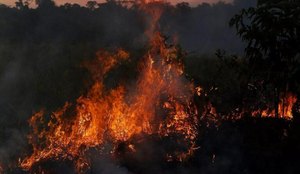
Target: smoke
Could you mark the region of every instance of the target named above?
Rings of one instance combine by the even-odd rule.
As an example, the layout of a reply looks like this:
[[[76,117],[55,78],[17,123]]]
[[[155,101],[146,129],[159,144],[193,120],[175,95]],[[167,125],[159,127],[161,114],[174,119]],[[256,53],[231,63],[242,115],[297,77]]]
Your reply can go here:
[[[0,42],[0,146],[0,162],[7,166],[11,163],[17,164],[18,158],[28,149],[26,136],[29,131],[27,120],[33,113],[43,107],[49,110],[53,110],[62,105],[65,101],[74,100],[88,88],[82,84],[89,80],[87,73],[79,64],[84,60],[93,58],[96,51],[100,48],[112,48],[121,47],[131,50],[143,51],[147,42],[144,34],[147,29],[147,25],[142,20],[145,14],[141,14],[137,9],[127,9],[107,2],[94,11],[76,5],[66,6],[49,9],[32,9],[21,11],[11,8],[0,6],[1,21]],[[165,11],[160,21],[160,29],[168,36],[176,35],[180,44],[186,50],[200,54],[214,54],[216,49],[220,48],[240,53],[243,48],[241,41],[236,37],[233,30],[228,27],[228,20],[244,6],[249,6],[249,1],[237,1],[233,4],[218,3],[213,5],[204,4],[191,8],[167,6]],[[156,154],[165,154],[165,147],[152,140],[139,146],[140,150],[130,161],[135,161],[142,167],[140,171],[151,173],[148,169],[159,172],[174,172],[172,168],[162,161],[162,157]],[[124,161],[117,162],[105,156],[93,158],[93,173],[130,173],[128,168],[133,170],[137,163],[127,164],[125,160],[131,156],[124,155]],[[189,173],[194,170],[183,166],[175,167],[178,173]],[[224,159],[224,166],[228,165],[229,159]]]
[[[23,84],[23,89],[26,88],[26,83],[24,83],[24,79],[28,79],[24,72],[27,71],[24,67],[21,60],[16,58],[7,63],[4,67],[3,72],[0,77],[0,111],[1,109],[0,118],[0,162],[6,167],[12,163],[16,164],[18,156],[26,146],[27,143],[25,129],[26,131],[26,124],[29,112],[28,113],[28,108],[32,108],[33,103],[30,98],[34,95],[34,91],[28,91],[27,93],[23,93],[22,89],[19,85]],[[14,56],[22,56],[17,54]],[[25,73],[28,75],[30,73]]]
[[[241,54],[244,48],[244,44],[241,41],[236,35],[234,29],[228,27],[228,23],[231,17],[232,17],[243,8],[254,6],[255,1],[249,1],[237,0],[231,4],[220,2],[213,4],[209,4],[205,3],[201,4],[194,8],[190,8],[184,3],[176,5],[176,13],[172,16],[167,16],[163,17],[164,22],[162,26],[164,26],[163,31],[170,34],[171,36],[175,34],[178,38],[178,43],[180,43],[185,50],[199,54],[210,54],[214,53],[218,49],[223,49],[233,53]]]

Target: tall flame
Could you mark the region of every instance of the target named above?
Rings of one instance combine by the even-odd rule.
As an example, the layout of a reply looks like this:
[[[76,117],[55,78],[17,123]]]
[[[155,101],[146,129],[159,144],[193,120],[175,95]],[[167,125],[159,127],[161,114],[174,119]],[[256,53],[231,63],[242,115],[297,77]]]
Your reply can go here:
[[[168,136],[172,134],[181,134],[189,149],[187,152],[172,156],[176,160],[181,160],[192,152],[197,135],[197,126],[198,120],[196,107],[193,104],[192,99],[194,92],[194,88],[192,84],[185,79],[183,72],[184,71],[182,62],[175,47],[168,47],[164,42],[164,38],[157,32],[151,42],[151,48],[142,60],[140,73],[134,88],[121,85],[113,89],[106,89],[103,81],[107,74],[121,62],[127,60],[130,56],[125,50],[119,50],[114,54],[104,51],[98,53],[96,61],[86,64],[93,76],[94,81],[93,85],[86,95],[78,98],[75,104],[66,103],[65,106],[53,113],[49,122],[45,122],[44,118],[45,112],[41,111],[33,115],[29,122],[33,130],[29,137],[29,141],[33,148],[33,153],[21,162],[21,167],[28,171],[40,162],[52,159],[73,160],[78,171],[82,171],[82,169],[89,166],[89,162],[85,155],[86,151],[91,148],[101,147],[106,141],[116,145],[120,142],[127,141],[135,135],[142,134],[156,134],[160,136]]]

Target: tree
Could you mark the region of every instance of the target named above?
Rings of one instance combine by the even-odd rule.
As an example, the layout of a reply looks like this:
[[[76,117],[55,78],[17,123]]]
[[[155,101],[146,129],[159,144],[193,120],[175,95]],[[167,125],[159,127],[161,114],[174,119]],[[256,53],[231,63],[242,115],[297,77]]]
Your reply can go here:
[[[72,4],[70,3],[66,3],[61,6],[62,7],[65,9],[69,9],[72,8]]]
[[[94,10],[96,9],[97,3],[96,1],[88,1],[86,5],[89,9]]]
[[[188,12],[191,11],[191,7],[190,7],[189,3],[185,2],[181,2],[181,3],[176,4],[176,8],[180,10],[180,11],[184,13],[184,12]]]
[[[300,0],[259,0],[256,7],[252,7],[247,9],[243,9],[240,13],[234,16],[230,21],[230,25],[236,27],[237,33],[242,39],[248,43],[245,51],[250,63],[253,67],[254,71],[261,74],[265,74],[265,84],[272,84],[274,88],[274,96],[275,94],[274,104],[276,116],[278,116],[279,93],[288,91],[291,80],[291,72],[293,72],[299,68],[297,57],[299,57],[300,49],[300,9],[299,11],[300,4]]]
[[[24,0],[19,0],[15,2],[16,8],[20,9],[21,10],[30,8],[29,7],[30,2],[28,0],[22,1]]]
[[[40,8],[47,8],[55,6],[55,4],[53,0],[35,0],[35,2],[38,6]]]

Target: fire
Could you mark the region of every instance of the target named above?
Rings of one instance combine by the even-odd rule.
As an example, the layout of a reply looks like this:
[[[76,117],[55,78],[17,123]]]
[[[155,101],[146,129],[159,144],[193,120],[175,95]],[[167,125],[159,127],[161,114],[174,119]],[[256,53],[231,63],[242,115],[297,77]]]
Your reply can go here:
[[[82,171],[90,165],[85,153],[91,148],[100,148],[105,143],[111,143],[115,146],[120,142],[126,142],[136,135],[144,135],[157,134],[158,136],[165,137],[174,134],[181,135],[185,144],[189,147],[187,151],[178,153],[170,154],[173,160],[182,160],[194,151],[197,134],[198,115],[197,110],[193,103],[192,98],[195,92],[193,84],[185,79],[183,65],[176,48],[167,46],[163,37],[157,32],[151,42],[151,48],[141,61],[140,68],[140,73],[134,88],[124,85],[120,85],[113,89],[107,89],[105,85],[104,80],[108,73],[118,66],[122,62],[127,61],[130,57],[129,53],[123,50],[119,50],[114,54],[104,51],[97,53],[97,60],[85,64],[89,69],[93,77],[94,83],[88,93],[78,98],[75,104],[70,103],[66,103],[65,106],[52,113],[50,121],[45,122],[46,111],[41,111],[33,115],[29,121],[33,131],[28,137],[29,141],[33,148],[32,154],[24,159],[21,163],[21,167],[26,170],[29,170],[40,162],[54,159],[74,161],[78,172]],[[134,145],[128,148],[134,150]]]
[[[90,167],[89,159],[86,157],[86,153],[90,148],[103,149],[105,143],[113,144],[112,152],[120,142],[126,142],[136,135],[156,135],[162,137],[170,136],[174,134],[181,135],[183,143],[186,145],[188,150],[184,151],[176,152],[167,155],[168,160],[182,160],[192,154],[195,149],[197,135],[198,113],[192,99],[195,91],[192,83],[185,79],[183,64],[180,55],[175,47],[166,45],[165,40],[159,32],[155,32],[158,28],[158,21],[162,13],[162,9],[157,7],[146,7],[148,4],[141,6],[141,9],[150,14],[151,18],[149,29],[145,34],[151,39],[150,44],[150,49],[140,62],[139,69],[139,75],[134,87],[124,84],[112,89],[107,88],[104,81],[109,72],[118,67],[118,65],[130,59],[130,54],[124,50],[120,49],[114,53],[103,51],[97,52],[97,59],[92,62],[84,63],[91,73],[94,83],[86,95],[80,96],[75,103],[67,103],[61,108],[51,114],[50,122],[46,120],[47,113],[43,110],[33,115],[29,121],[32,131],[28,137],[29,141],[32,146],[32,154],[19,163],[24,170],[30,170],[41,162],[54,159],[59,160],[68,160],[73,161],[76,169],[80,174]],[[134,145],[130,145],[128,148],[135,152]]]
[[[284,94],[283,92],[280,96],[280,100],[278,106],[278,111],[279,117],[287,119],[292,119],[293,117],[292,110],[294,105],[297,101],[297,96],[289,92],[289,93]],[[270,109],[271,107],[270,108],[264,109],[260,109],[252,112],[252,116],[273,117],[275,117],[276,116],[275,111],[275,109]]]

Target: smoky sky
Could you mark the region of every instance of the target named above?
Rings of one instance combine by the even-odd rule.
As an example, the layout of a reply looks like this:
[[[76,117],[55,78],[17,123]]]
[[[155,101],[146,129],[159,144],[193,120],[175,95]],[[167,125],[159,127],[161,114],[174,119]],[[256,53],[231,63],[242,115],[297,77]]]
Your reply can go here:
[[[219,1],[220,0],[183,0],[168,0],[168,2],[172,2],[170,3],[174,4],[182,2],[187,2],[194,6],[195,6],[204,2],[211,3],[215,3]],[[88,0],[55,0],[55,2],[59,5],[67,3],[77,3],[81,5],[85,5]],[[0,4],[1,3],[9,5],[14,5],[16,1],[14,0],[0,0]],[[105,0],[95,0],[100,3],[105,2]],[[223,2],[232,2],[232,0],[223,0]]]

